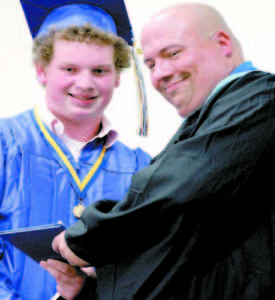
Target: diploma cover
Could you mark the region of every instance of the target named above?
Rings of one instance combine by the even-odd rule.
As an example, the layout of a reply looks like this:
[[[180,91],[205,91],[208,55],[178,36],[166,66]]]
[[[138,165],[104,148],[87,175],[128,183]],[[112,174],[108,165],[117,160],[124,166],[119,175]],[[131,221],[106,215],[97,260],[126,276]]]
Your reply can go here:
[[[12,230],[0,231],[0,237],[6,240],[18,249],[23,252],[34,260],[39,263],[42,260],[46,260],[50,258],[59,260],[66,261],[66,260],[62,258],[60,254],[56,253],[52,248],[52,242],[55,236],[66,229],[62,223],[53,224],[24,228],[16,229]]]

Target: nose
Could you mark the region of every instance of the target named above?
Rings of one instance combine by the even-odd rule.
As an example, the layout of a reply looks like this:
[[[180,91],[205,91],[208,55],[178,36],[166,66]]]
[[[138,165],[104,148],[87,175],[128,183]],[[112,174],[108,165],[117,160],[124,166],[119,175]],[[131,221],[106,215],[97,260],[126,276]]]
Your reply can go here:
[[[155,65],[153,70],[151,74],[153,82],[165,81],[169,79],[170,79],[173,74],[173,69],[171,64],[166,60],[157,60],[156,62],[155,60]]]
[[[76,87],[81,90],[84,91],[82,90],[88,91],[93,89],[95,85],[93,76],[92,75],[90,71],[84,71],[79,73],[76,79]]]

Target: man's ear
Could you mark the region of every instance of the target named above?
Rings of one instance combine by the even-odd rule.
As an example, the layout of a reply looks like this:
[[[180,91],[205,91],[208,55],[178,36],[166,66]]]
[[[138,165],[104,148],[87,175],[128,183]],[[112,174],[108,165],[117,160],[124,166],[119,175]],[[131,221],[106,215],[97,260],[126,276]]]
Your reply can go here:
[[[233,52],[233,43],[232,39],[230,35],[223,31],[218,31],[214,36],[213,38],[214,40],[218,45],[222,51],[225,56],[231,56]]]
[[[47,81],[46,71],[46,67],[43,65],[39,63],[36,63],[35,66],[37,79],[40,84],[44,86],[46,85]]]

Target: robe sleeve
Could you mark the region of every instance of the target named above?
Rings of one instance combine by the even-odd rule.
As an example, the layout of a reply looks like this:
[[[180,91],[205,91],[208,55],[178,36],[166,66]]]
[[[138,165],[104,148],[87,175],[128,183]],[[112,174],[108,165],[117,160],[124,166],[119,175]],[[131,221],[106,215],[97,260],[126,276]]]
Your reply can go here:
[[[4,191],[5,181],[5,169],[6,151],[5,143],[2,132],[0,135],[0,197],[1,201],[0,203],[2,206],[2,200]],[[0,217],[1,219],[1,214]]]
[[[70,249],[78,256],[96,266],[114,262],[125,257],[130,257],[152,248],[157,244],[162,244],[162,250],[175,237],[181,237],[183,243],[188,244],[199,241],[207,246],[210,242],[221,243],[230,239],[234,234],[241,235],[241,228],[245,228],[264,215],[273,201],[274,171],[275,125],[274,84],[268,86],[262,84],[262,90],[245,89],[233,99],[229,89],[226,103],[218,102],[202,114],[197,123],[190,138],[184,138],[184,130],[177,135],[177,139],[149,166],[136,173],[133,177],[131,187],[123,200],[113,205],[107,202],[102,201],[88,207],[82,215],[80,220],[66,231],[65,238]]]
[[[5,244],[4,240],[0,238],[0,299],[6,299],[21,300],[22,298],[18,293],[13,285],[10,272],[10,266],[11,262],[9,262],[8,258],[5,254]],[[2,201],[3,197],[3,193],[5,192],[5,171],[6,173],[5,167],[7,147],[6,146],[6,142],[3,134],[1,132],[0,137],[0,224],[4,224],[6,217],[3,211],[3,205]],[[1,230],[7,229],[0,226]]]

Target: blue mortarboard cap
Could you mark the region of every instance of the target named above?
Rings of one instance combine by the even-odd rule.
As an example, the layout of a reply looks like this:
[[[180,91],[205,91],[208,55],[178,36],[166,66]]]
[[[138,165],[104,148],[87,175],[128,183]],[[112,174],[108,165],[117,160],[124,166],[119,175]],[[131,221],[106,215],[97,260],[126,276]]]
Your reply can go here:
[[[96,27],[118,35],[125,39],[129,45],[133,45],[133,36],[132,29],[124,2],[123,0],[90,0],[86,1],[55,0],[20,0],[23,9],[33,38],[47,32],[50,26],[54,25],[58,28],[62,28],[71,25],[83,25],[86,23],[90,23]]]
[[[60,7],[54,10],[48,14],[40,28],[37,35],[42,35],[47,33],[52,25],[55,24],[56,28],[64,28],[73,24],[76,25],[83,25],[86,23],[91,23],[96,27],[115,34],[117,35],[116,27],[113,18],[103,10],[95,6],[84,4],[71,4],[64,6]]]

